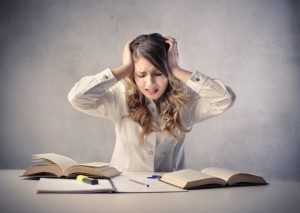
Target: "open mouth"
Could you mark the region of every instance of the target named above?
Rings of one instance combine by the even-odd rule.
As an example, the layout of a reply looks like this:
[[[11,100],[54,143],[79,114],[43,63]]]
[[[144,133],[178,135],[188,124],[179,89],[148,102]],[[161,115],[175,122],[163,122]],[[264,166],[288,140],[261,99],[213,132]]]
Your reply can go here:
[[[148,94],[153,95],[157,93],[158,91],[158,89],[146,89],[146,91]]]

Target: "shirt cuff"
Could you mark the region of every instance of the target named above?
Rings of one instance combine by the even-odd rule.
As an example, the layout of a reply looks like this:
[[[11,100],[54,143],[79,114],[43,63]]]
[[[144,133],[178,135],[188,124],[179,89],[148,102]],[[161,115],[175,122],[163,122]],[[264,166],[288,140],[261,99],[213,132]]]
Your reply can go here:
[[[204,83],[208,78],[209,77],[203,74],[198,71],[194,71],[191,75],[187,82],[186,83],[187,87],[188,86],[192,89],[198,93],[199,93],[202,88],[203,88],[204,84]]]
[[[207,87],[213,90],[218,93],[222,94],[222,95],[226,94],[226,89],[224,84],[223,86],[223,83],[216,79],[211,78],[208,76],[204,74],[199,71],[194,71],[191,76],[185,84],[198,93],[204,88],[208,88]]]
[[[101,86],[105,92],[107,90],[118,82],[117,78],[115,76],[110,68],[106,68],[106,69],[99,73],[95,75],[96,82],[98,82],[95,84],[100,84],[101,82]]]

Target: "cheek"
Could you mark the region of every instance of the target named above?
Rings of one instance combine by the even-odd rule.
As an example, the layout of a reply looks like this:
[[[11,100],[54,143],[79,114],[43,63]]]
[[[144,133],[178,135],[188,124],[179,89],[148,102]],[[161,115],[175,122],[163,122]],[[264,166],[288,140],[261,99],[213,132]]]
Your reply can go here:
[[[164,88],[167,88],[168,84],[168,79],[164,78],[161,82],[161,86]]]
[[[139,89],[143,88],[143,81],[140,79],[139,78],[135,78],[135,82],[137,86]]]

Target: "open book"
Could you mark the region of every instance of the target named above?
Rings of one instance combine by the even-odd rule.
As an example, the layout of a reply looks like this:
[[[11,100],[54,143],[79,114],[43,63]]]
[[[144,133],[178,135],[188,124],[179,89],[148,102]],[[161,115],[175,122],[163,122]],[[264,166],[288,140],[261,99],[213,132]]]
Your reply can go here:
[[[21,177],[70,177],[70,178],[75,177],[79,174],[87,175],[91,177],[99,177],[106,178],[116,176],[122,173],[116,169],[112,164],[108,163],[98,162],[94,162],[82,164],[79,164],[75,161],[68,157],[53,153],[46,153],[44,154],[38,154],[32,155],[32,159],[31,163],[27,169]]]
[[[201,188],[214,187],[231,186],[250,185],[263,185],[268,184],[263,177],[243,172],[221,168],[215,167],[209,167],[199,171],[191,169],[185,169],[172,172],[166,173],[160,178],[160,180],[169,184],[185,189]]]

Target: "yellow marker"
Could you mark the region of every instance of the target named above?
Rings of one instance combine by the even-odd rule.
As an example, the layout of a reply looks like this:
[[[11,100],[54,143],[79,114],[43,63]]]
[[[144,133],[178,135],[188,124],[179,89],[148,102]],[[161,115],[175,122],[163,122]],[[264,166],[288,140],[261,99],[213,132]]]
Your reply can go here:
[[[99,184],[98,183],[98,179],[89,178],[88,176],[80,175],[78,175],[76,179],[77,180],[81,182],[87,183],[93,185]]]

